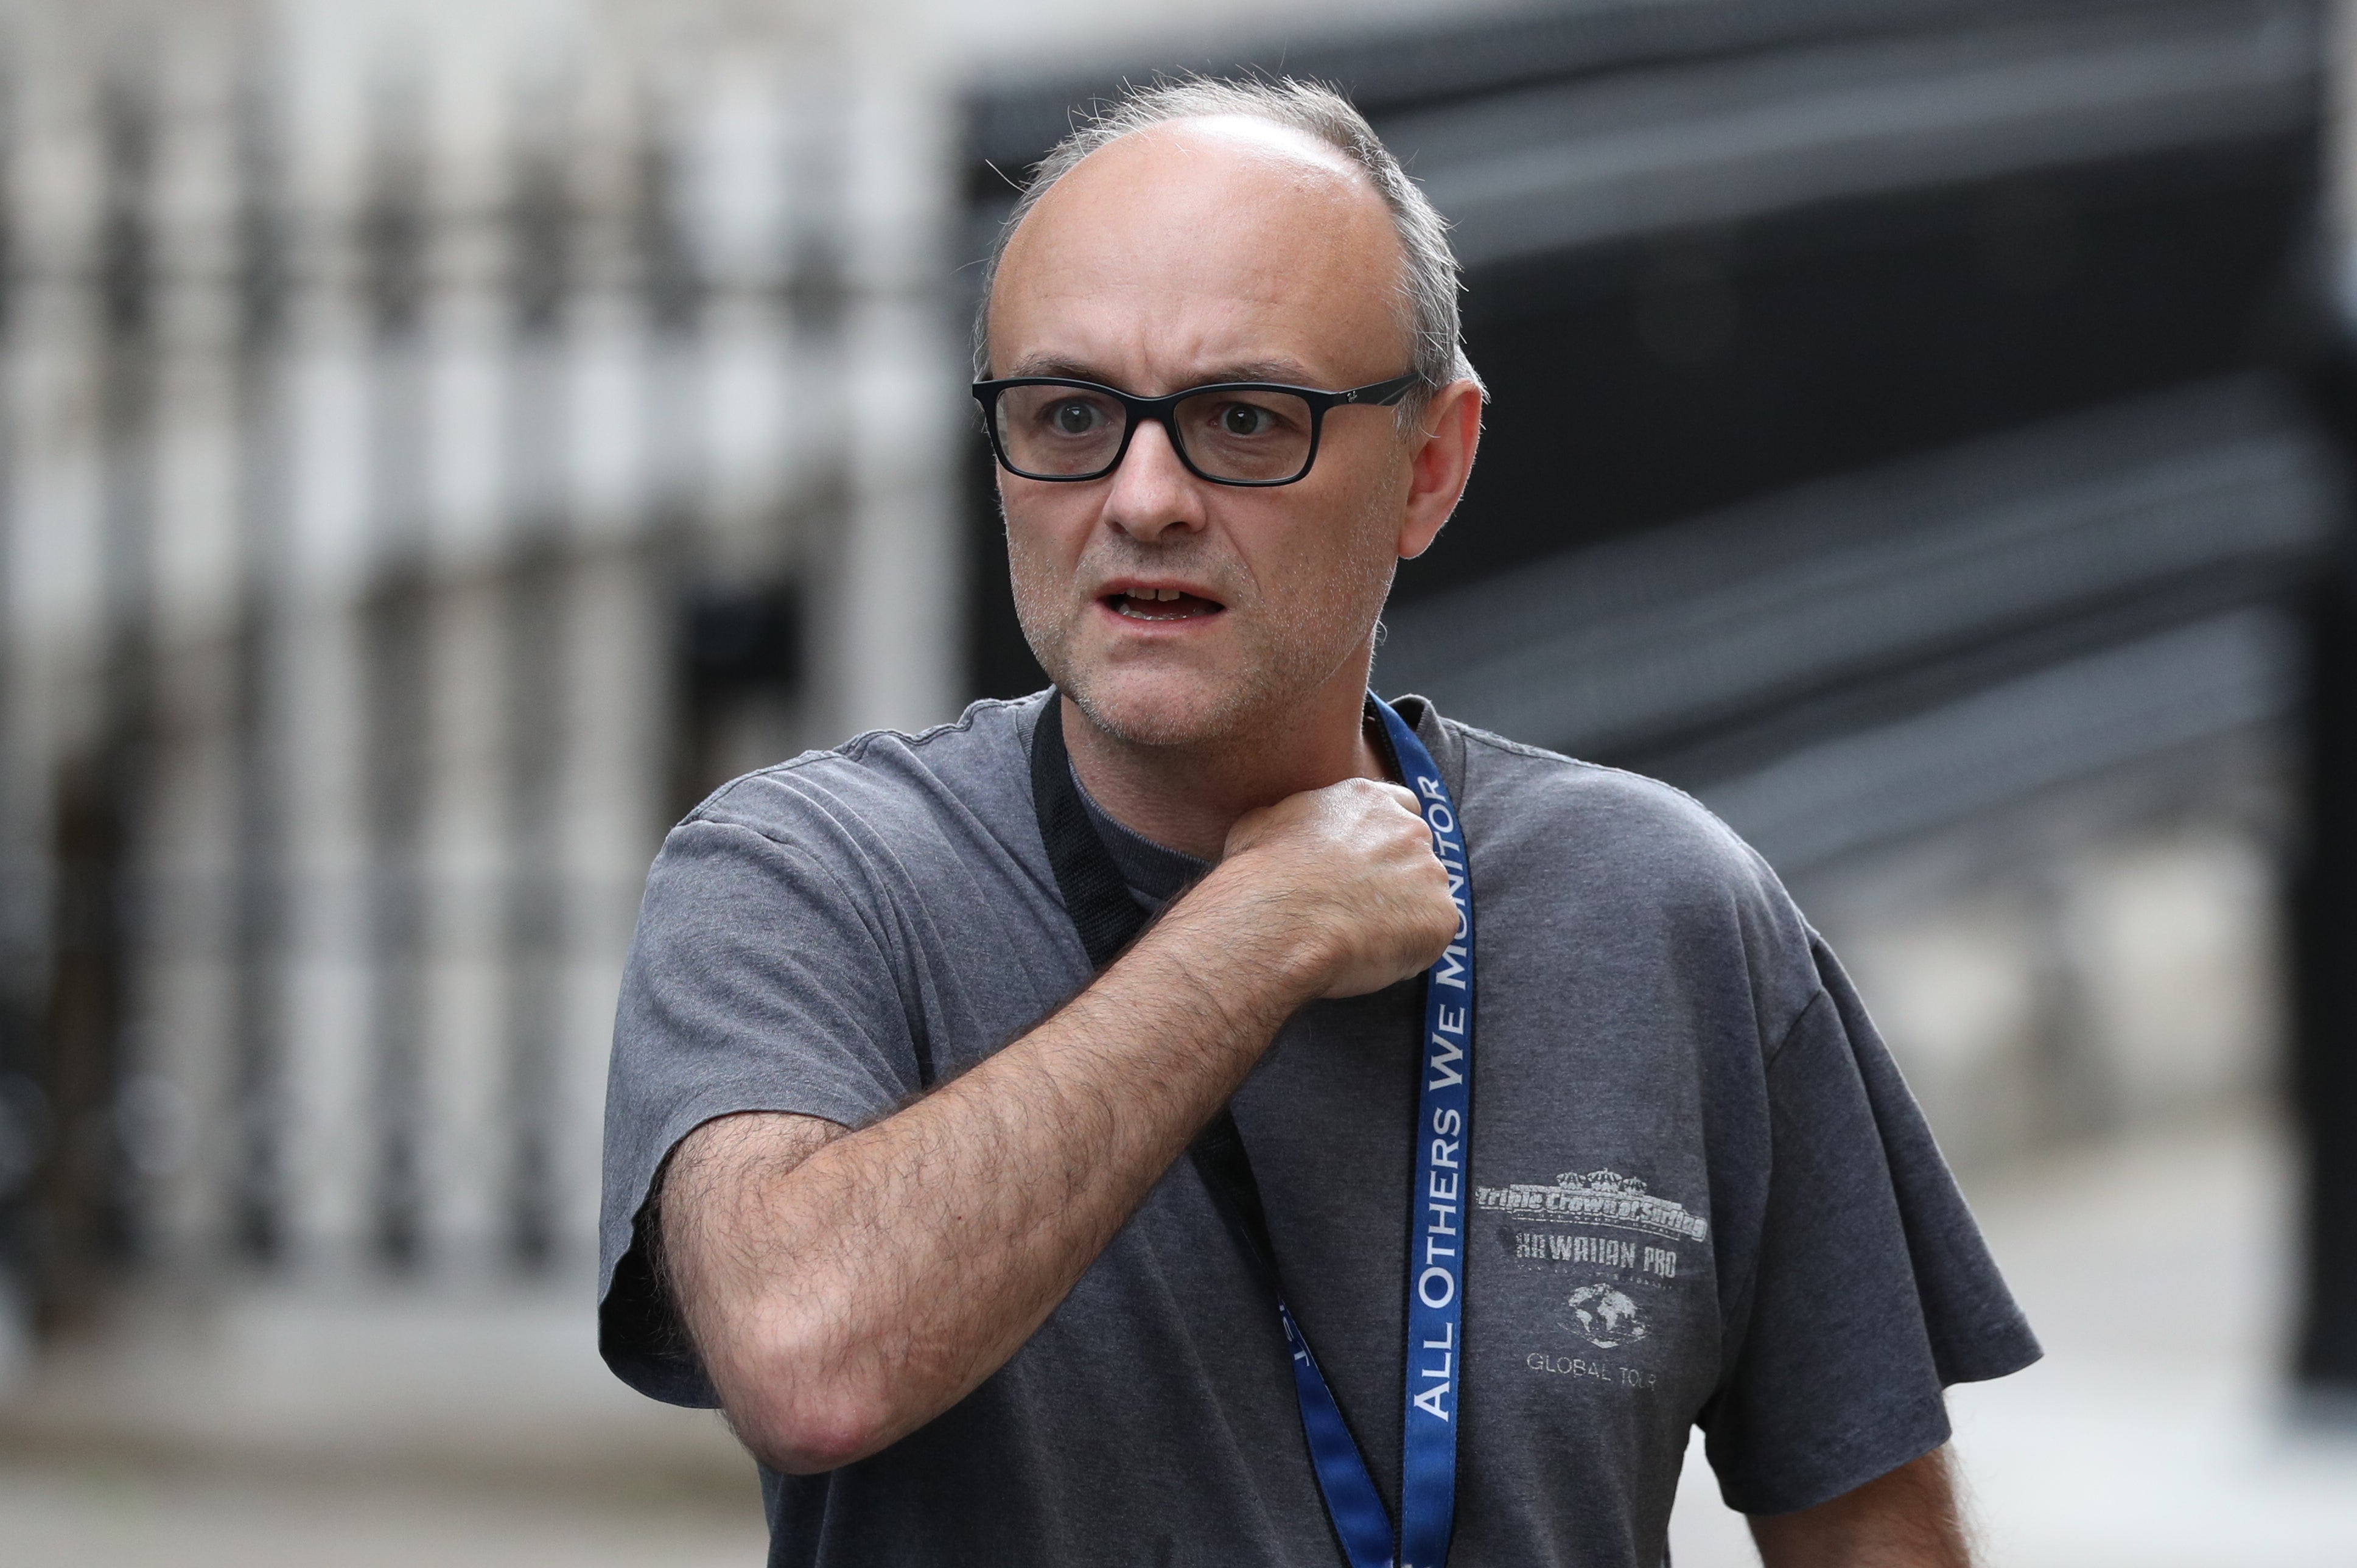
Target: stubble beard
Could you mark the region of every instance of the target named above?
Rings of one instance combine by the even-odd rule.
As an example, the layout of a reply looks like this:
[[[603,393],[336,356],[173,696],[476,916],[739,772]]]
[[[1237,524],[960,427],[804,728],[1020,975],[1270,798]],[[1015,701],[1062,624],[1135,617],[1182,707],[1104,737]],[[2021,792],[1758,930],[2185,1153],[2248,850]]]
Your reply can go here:
[[[1252,635],[1243,642],[1241,668],[1231,667],[1222,679],[1200,679],[1179,699],[1165,691],[1140,700],[1125,700],[1122,671],[1090,666],[1073,655],[1074,631],[1094,609],[1093,600],[1071,603],[1068,580],[1043,582],[1030,575],[1009,531],[1012,583],[1017,618],[1034,656],[1057,686],[1099,730],[1125,744],[1141,747],[1217,747],[1249,740],[1277,740],[1306,697],[1326,682],[1365,643],[1388,593],[1396,561],[1367,551],[1345,558],[1317,599],[1273,616],[1237,584],[1234,572],[1194,573],[1236,596],[1222,601]],[[1189,564],[1170,555],[1141,555],[1127,566],[1172,569]],[[1090,577],[1089,562],[1073,575]]]

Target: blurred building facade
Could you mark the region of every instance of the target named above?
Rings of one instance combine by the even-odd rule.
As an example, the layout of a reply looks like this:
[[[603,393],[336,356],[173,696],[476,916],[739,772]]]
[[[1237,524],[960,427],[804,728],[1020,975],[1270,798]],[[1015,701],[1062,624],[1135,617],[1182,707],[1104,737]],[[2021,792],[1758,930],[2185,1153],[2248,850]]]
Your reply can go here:
[[[1524,739],[1656,773],[1695,791],[1763,848],[1851,961],[1952,1153],[1975,1160],[2264,1090],[2277,1070],[2278,857],[2294,840],[2300,594],[2339,523],[2340,478],[2293,371],[2321,125],[2319,14],[2311,0],[1901,0],[1300,9],[1279,39],[1258,7],[884,5],[862,14],[711,3],[17,5],[0,8],[0,1271],[37,1334],[64,1344],[140,1279],[443,1291],[539,1280],[576,1315],[595,1220],[599,1101],[615,979],[646,863],[668,822],[729,775],[874,725],[920,725],[1040,682],[1011,622],[989,474],[963,393],[973,260],[1073,105],[1159,68],[1289,70],[1349,88],[1458,227],[1471,352],[1497,393],[1480,472],[1443,545],[1403,574],[1377,681]]]
[[[43,1321],[70,1326],[124,1265],[461,1271],[576,1263],[593,1225],[603,1035],[638,882],[663,821],[741,757],[774,756],[856,712],[916,720],[949,700],[955,674],[898,597],[946,596],[925,543],[942,451],[938,333],[921,274],[938,250],[892,228],[914,203],[899,143],[863,130],[856,88],[773,50],[736,87],[670,76],[596,16],[453,40],[318,6],[117,13],[23,8],[9,64],[10,814],[16,910],[15,1144],[41,1151],[22,1206],[17,1253]],[[859,448],[866,430],[899,431],[895,451]]]

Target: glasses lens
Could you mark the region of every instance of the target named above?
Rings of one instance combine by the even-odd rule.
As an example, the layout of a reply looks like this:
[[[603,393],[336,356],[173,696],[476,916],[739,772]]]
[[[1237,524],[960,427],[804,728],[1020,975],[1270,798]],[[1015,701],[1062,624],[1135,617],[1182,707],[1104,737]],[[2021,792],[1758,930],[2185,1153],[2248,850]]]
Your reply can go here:
[[[1037,477],[1061,478],[1092,475],[1111,467],[1120,448],[1126,417],[1121,404],[1104,393],[1079,384],[1053,383],[1006,388],[996,402],[997,435],[1008,464],[1018,472]]]
[[[1310,405],[1298,397],[1285,392],[1214,389],[1181,402],[1174,416],[1187,455],[1200,470],[1211,478],[1254,483],[1283,482],[1299,476],[1309,461],[1313,429]]]

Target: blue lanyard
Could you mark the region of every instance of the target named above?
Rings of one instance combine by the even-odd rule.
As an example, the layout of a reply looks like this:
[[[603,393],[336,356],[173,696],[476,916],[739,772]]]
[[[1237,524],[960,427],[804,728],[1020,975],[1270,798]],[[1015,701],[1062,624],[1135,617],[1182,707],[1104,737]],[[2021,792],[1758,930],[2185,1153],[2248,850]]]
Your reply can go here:
[[[1292,1362],[1305,1437],[1320,1490],[1350,1568],[1444,1568],[1453,1529],[1458,1400],[1463,1359],[1464,1215],[1469,1195],[1471,1032],[1474,975],[1471,895],[1463,832],[1441,771],[1410,725],[1371,693],[1403,781],[1415,792],[1458,912],[1459,931],[1426,975],[1407,1263],[1407,1353],[1400,1527],[1397,1535],[1355,1440],[1279,1285],[1257,1187],[1231,1114],[1222,1111],[1189,1152],[1253,1268],[1273,1294]],[[1060,729],[1060,694],[1051,694],[1033,736],[1032,766],[1035,808],[1064,902],[1093,964],[1102,970],[1145,923],[1089,822],[1073,786]]]
[[[1415,794],[1458,910],[1458,934],[1426,974],[1407,1267],[1407,1355],[1400,1530],[1395,1544],[1385,1509],[1305,1337],[1280,1296],[1277,1308],[1292,1356],[1303,1425],[1318,1482],[1351,1568],[1438,1568],[1445,1564],[1453,1528],[1458,1399],[1463,1352],[1464,1239],[1470,1146],[1470,1060],[1474,971],[1471,899],[1463,832],[1440,770],[1415,734],[1389,704],[1377,702],[1403,779]]]

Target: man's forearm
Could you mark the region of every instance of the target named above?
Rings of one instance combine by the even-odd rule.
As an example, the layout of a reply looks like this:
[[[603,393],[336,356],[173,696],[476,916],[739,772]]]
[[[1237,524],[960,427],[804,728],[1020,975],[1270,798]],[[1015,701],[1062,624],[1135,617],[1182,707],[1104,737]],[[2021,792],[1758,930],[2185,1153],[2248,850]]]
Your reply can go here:
[[[1749,1523],[1766,1568],[1971,1568],[1972,1554],[1963,1521],[1948,1451],[1943,1446],[1817,1507],[1785,1515],[1754,1517]]]
[[[1068,1007],[962,1077],[876,1124],[828,1142],[780,1177],[763,1180],[761,1141],[715,1125],[683,1145],[666,1184],[661,1223],[689,1327],[743,1440],[775,1468],[815,1472],[859,1458],[930,1420],[996,1370],[1039,1326],[1308,994],[1298,974],[1234,963],[1237,950],[1277,951],[1255,933],[1256,912],[1213,877]]]

